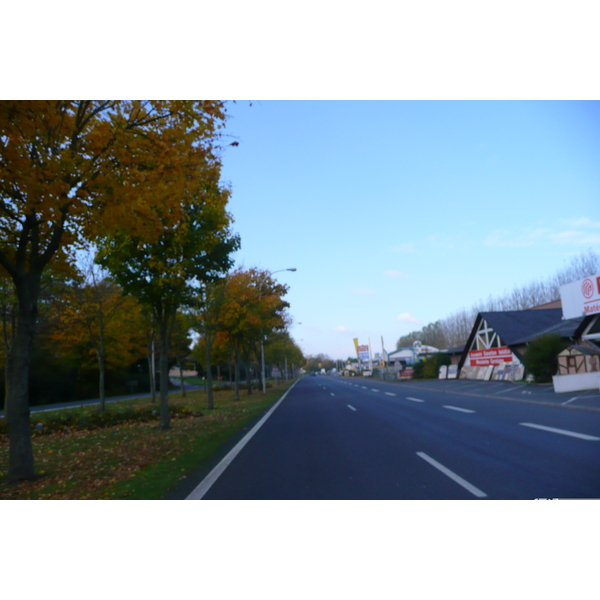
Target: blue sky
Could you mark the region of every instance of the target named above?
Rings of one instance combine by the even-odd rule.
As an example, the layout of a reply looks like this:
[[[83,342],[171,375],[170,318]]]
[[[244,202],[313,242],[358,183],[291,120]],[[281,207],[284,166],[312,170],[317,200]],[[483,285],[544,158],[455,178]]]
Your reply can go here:
[[[306,354],[327,353],[334,359],[352,356],[354,337],[380,351],[382,335],[387,350],[393,349],[400,336],[475,303],[540,278],[547,278],[584,250],[600,251],[600,102],[520,101],[262,101],[229,103],[227,133],[240,142],[224,152],[223,180],[230,183],[233,192],[230,207],[243,245],[235,257],[237,266],[276,270],[295,267],[297,272],[278,273],[275,278],[291,287],[287,297],[295,322],[290,331]]]

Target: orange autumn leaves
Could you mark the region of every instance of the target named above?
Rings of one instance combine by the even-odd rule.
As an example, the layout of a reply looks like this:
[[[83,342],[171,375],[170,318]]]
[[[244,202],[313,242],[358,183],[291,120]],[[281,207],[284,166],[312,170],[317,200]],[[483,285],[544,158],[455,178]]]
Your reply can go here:
[[[109,231],[113,226],[147,236],[158,235],[166,219],[181,221],[183,207],[202,181],[213,178],[218,165],[213,148],[215,138],[225,119],[222,102],[203,101],[1,101],[0,106],[0,177],[4,202],[0,209],[0,225],[5,233],[0,248],[13,261],[19,258],[13,254],[20,234],[32,232],[32,243],[38,244],[37,253],[42,256],[50,245],[52,235],[62,234],[68,242],[81,241]]]
[[[55,343],[58,351],[65,354],[76,352],[81,356],[87,355],[90,364],[96,364],[100,356],[107,368],[129,365],[139,358],[145,355],[145,319],[139,303],[132,297],[123,295],[121,288],[108,278],[92,281],[86,284],[67,287],[57,300],[48,338]]]
[[[216,317],[217,321],[211,324],[217,333],[216,340],[217,346],[229,343],[233,345],[250,344],[276,330],[284,329],[286,324],[285,311],[290,305],[282,298],[288,292],[288,286],[276,283],[268,272],[253,268],[246,270],[239,268],[227,276],[223,282],[217,285],[222,285],[221,305]]]

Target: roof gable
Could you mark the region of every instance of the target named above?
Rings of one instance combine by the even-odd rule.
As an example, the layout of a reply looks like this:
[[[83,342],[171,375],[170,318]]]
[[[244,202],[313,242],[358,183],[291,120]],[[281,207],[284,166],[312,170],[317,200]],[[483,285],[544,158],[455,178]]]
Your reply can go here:
[[[539,309],[535,310],[512,311],[490,312],[483,312],[479,314],[500,337],[503,343],[507,345],[512,345],[522,340],[552,327],[558,325],[562,322],[562,309]]]
[[[473,344],[482,319],[489,325],[500,338],[501,343],[507,346],[514,346],[524,340],[561,323],[562,319],[562,309],[529,309],[531,310],[484,312],[478,313],[459,362],[459,369],[464,365],[469,351]]]

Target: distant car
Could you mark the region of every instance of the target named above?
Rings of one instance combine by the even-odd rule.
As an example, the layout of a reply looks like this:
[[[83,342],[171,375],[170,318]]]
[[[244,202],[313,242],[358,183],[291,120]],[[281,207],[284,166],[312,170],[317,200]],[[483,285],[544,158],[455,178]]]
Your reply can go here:
[[[308,375],[312,376],[316,376],[316,373],[314,372],[312,372]]]

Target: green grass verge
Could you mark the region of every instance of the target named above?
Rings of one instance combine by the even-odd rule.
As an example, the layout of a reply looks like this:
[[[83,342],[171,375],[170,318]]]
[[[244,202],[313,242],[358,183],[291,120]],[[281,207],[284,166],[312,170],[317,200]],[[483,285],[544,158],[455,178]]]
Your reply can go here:
[[[229,424],[220,426],[216,425],[205,429],[199,433],[195,440],[190,440],[186,446],[185,450],[173,457],[157,461],[136,474],[132,479],[116,484],[108,491],[111,497],[115,499],[158,499],[163,497],[173,488],[186,478],[189,472],[203,467],[219,449],[224,444],[247,425],[269,409],[283,394],[289,385],[276,390],[268,391],[261,400],[253,402],[241,412],[234,405],[233,409],[218,406],[215,398],[215,410],[226,410],[233,419]],[[256,391],[253,396],[257,396]]]
[[[99,420],[92,418],[98,409],[90,407],[71,409],[72,418],[65,419],[63,411],[35,414],[32,419],[32,427],[38,422],[44,423],[44,432],[33,436],[37,480],[8,485],[6,478],[8,459],[8,441],[6,436],[0,436],[0,499],[161,499],[191,473],[201,469],[225,443],[274,404],[291,384],[268,390],[266,395],[256,392],[251,395],[242,394],[238,403],[233,398],[233,391],[215,392],[215,410],[206,409],[206,392],[202,390],[188,391],[185,397],[180,393],[170,394],[169,403],[175,413],[169,430],[160,430],[157,420],[147,420],[148,408],[158,409],[158,404],[151,404],[147,398],[121,401],[107,405],[107,411],[118,413],[120,418]],[[135,414],[140,414],[141,420],[136,421]]]

